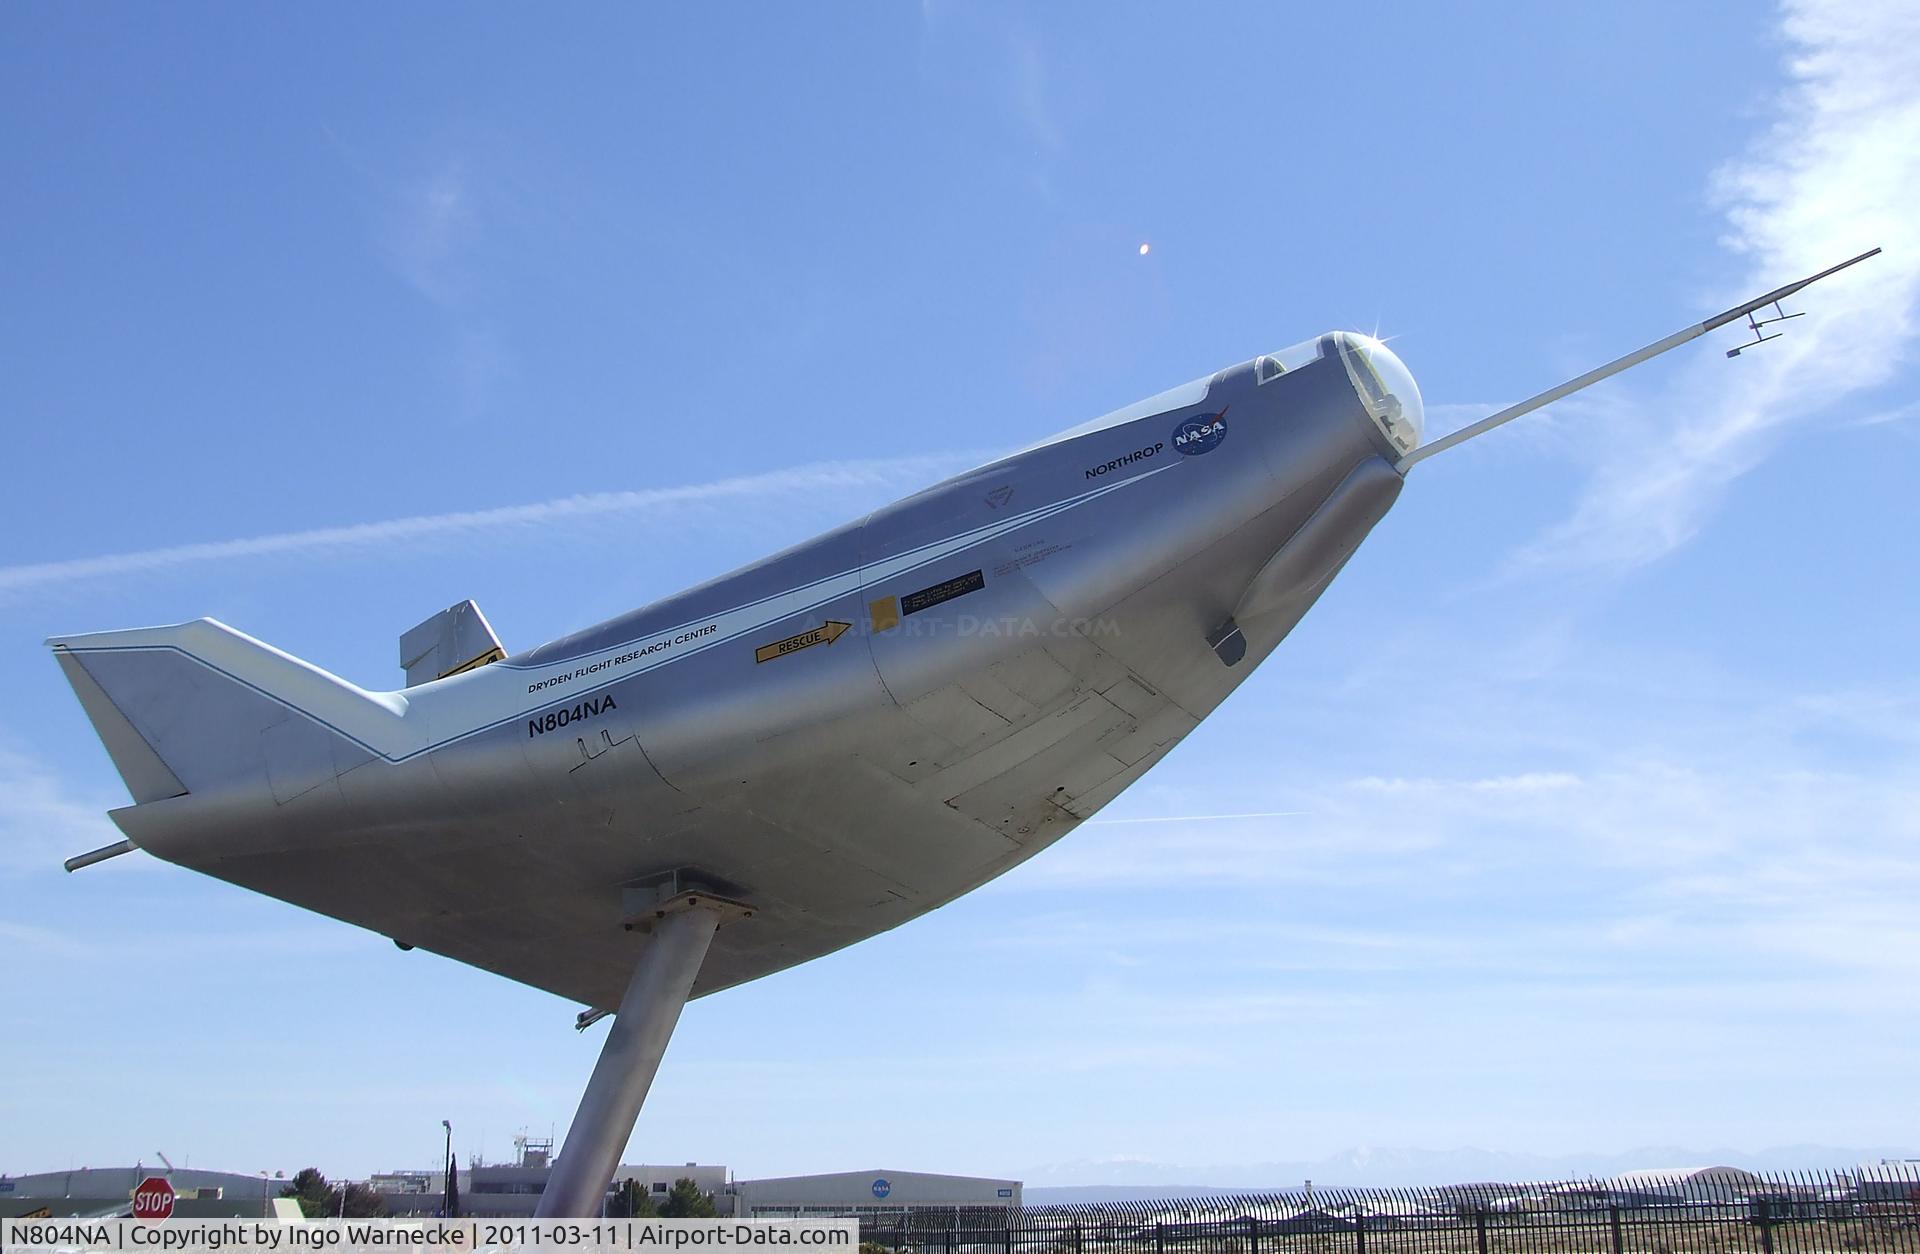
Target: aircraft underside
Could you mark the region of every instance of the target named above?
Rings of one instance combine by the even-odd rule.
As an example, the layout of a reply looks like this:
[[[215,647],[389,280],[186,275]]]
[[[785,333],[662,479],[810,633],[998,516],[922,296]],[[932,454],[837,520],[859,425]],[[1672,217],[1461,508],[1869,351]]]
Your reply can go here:
[[[175,858],[184,865],[599,1009],[616,1005],[646,936],[625,929],[629,908],[618,886],[686,867],[753,907],[755,917],[719,928],[693,990],[699,996],[799,964],[894,927],[965,893],[1039,852],[1110,801],[1172,749],[1252,667],[1224,668],[1180,608],[1155,612],[1124,605],[1097,619],[1041,636],[1009,638],[1000,659],[902,706],[879,706],[758,743],[730,764],[709,764],[717,781],[692,792],[665,786],[635,734],[594,740],[551,799],[514,811],[325,833],[303,844]],[[1289,612],[1252,625],[1255,661],[1272,648],[1320,589],[1314,588]],[[1115,653],[1123,642],[1163,661],[1146,676]],[[1173,588],[1142,589],[1138,606],[1166,605]],[[1194,567],[1169,581],[1199,578]]]

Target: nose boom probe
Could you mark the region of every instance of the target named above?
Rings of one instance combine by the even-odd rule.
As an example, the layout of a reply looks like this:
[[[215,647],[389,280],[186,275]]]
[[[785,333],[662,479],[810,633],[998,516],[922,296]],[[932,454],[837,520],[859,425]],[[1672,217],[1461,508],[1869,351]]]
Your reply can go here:
[[[1808,277],[1779,288],[1645,346],[1575,378],[1500,411],[1408,453],[1395,462],[1395,469],[1403,474],[1419,462],[1657,356],[1716,329],[1749,316],[1759,309],[1777,303],[1818,281],[1883,251],[1877,247]],[[1750,341],[1729,352],[1729,358],[1754,345],[1779,336],[1779,332]],[[1798,314],[1757,321],[1752,328],[1758,337],[1758,328]]]

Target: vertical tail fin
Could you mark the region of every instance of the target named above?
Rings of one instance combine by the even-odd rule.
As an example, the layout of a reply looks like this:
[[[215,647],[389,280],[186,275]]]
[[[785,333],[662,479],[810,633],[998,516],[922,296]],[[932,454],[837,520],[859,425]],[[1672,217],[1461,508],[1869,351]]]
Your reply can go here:
[[[264,781],[283,802],[380,752],[379,744],[393,741],[407,702],[396,694],[371,693],[215,621],[204,619],[175,626],[57,638],[47,641],[137,804]]]

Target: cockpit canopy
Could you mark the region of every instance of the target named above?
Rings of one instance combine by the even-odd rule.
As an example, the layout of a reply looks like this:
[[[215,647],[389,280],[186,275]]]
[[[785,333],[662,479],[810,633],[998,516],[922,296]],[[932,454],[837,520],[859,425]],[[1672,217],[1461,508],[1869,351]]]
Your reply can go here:
[[[1334,332],[1261,357],[1255,363],[1256,382],[1265,384],[1331,353],[1337,353],[1362,403],[1377,426],[1403,455],[1420,443],[1424,425],[1424,405],[1411,372],[1385,344],[1376,338],[1349,332]]]

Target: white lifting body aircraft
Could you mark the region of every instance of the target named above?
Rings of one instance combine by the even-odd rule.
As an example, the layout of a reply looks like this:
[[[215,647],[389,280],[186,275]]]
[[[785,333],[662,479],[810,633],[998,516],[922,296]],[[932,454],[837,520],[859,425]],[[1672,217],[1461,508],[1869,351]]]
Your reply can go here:
[[[401,638],[404,689],[368,691],[215,621],[55,638],[50,644],[135,802],[111,813],[126,840],[68,861],[72,870],[136,849],[569,998],[614,1021],[537,1212],[545,1217],[596,1214],[685,1000],[777,972],[899,925],[989,881],[1063,836],[1147,772],[1281,643],[1399,496],[1407,471],[1426,457],[1741,318],[1760,342],[1784,298],[1869,253],[1704,321],[1425,446],[1421,397],[1409,371],[1379,340],[1337,332],[1183,385],[942,483],[763,561],[536,649],[508,655],[471,601],[434,616]]]

